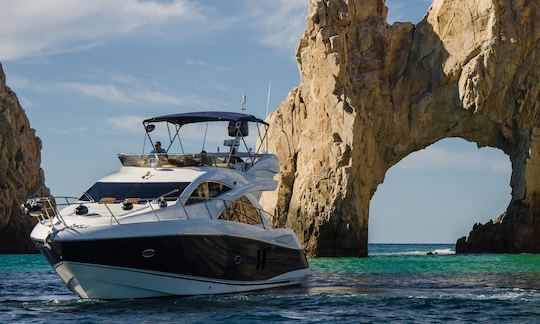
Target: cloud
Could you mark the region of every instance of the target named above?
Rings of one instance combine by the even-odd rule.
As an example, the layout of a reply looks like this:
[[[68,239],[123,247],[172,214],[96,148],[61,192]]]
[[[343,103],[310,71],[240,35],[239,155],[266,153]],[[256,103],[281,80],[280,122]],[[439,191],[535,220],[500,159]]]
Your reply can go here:
[[[61,128],[58,127],[54,128],[47,128],[44,130],[54,134],[61,135],[69,135],[85,133],[90,130],[86,127],[82,127],[66,128]]]
[[[93,68],[85,72],[79,74],[84,78],[90,80],[109,80],[116,83],[133,85],[134,84],[140,84],[141,80],[134,76],[130,74],[126,73],[113,72],[109,71],[99,68]]]
[[[187,64],[190,65],[207,66],[208,64],[207,62],[199,60],[195,60],[190,58],[189,57],[186,61]]]
[[[486,170],[493,173],[506,173],[511,172],[511,164],[508,157],[501,152],[496,152],[495,149],[484,148],[475,152],[459,150],[451,150],[435,146],[431,146],[423,150],[413,153],[397,164],[396,168],[403,170],[410,171],[443,170],[467,170],[471,171],[480,170]]]
[[[402,10],[405,6],[405,4],[401,3],[400,4],[392,5],[392,3],[388,4],[387,3],[389,10],[387,20],[388,23],[391,24],[397,21],[401,21],[402,19]]]
[[[228,105],[218,100],[206,97],[202,97],[195,94],[186,94],[167,91],[163,91],[156,86],[148,87],[147,83],[129,74],[112,73],[100,69],[81,74],[87,80],[83,81],[63,82],[47,84],[35,83],[26,78],[17,76],[10,78],[9,84],[18,88],[22,88],[46,93],[51,92],[73,93],[97,99],[105,102],[118,104],[131,105],[130,108],[134,105],[147,106],[162,106],[191,109],[191,110],[204,109],[214,109],[227,106]]]
[[[27,78],[20,76],[16,75],[12,75],[10,76],[6,76],[6,82],[9,87],[16,88],[26,88],[29,86],[30,82]]]
[[[143,131],[142,121],[150,116],[128,115],[121,115],[119,116],[111,117],[105,119],[105,123],[110,127],[112,132],[135,133],[142,133]]]
[[[305,19],[308,0],[275,0],[262,2],[260,1],[249,1],[249,17],[260,30],[260,42],[265,45],[276,48],[289,50],[294,48],[306,27]]]
[[[260,43],[271,47],[283,49],[293,49],[305,28],[305,14],[308,0],[242,1],[239,6],[247,10],[238,10],[235,15],[224,14],[220,7],[228,4],[203,3],[192,0],[91,0],[46,0],[4,0],[0,12],[0,60],[11,60],[41,57],[45,55],[86,50],[100,46],[112,40],[124,37],[154,39],[158,38],[175,42],[191,36],[207,32],[223,30],[240,21],[243,25],[257,28]],[[200,65],[201,61],[189,60],[188,64]]]
[[[226,24],[226,19],[216,22],[212,19],[208,19],[207,14],[211,11],[187,0],[156,1],[148,0],[54,0],[50,1],[34,0],[8,0],[2,2],[2,10],[0,10],[0,59],[9,60],[61,52],[82,50],[94,47],[109,39],[130,34],[134,36],[151,34],[153,38],[163,33],[163,26],[170,26],[175,32],[174,38],[178,39],[181,35],[179,31],[185,30],[184,37],[191,32],[191,28],[182,28],[196,23],[198,31],[210,29],[220,24]]]
[[[157,90],[146,89],[143,87],[119,87],[118,85],[110,83],[93,83],[71,82],[65,82],[49,86],[44,86],[47,88],[55,88],[61,90],[74,92],[83,95],[101,100],[106,102],[124,104],[152,105],[165,106],[194,109],[211,109],[225,105],[218,101],[210,98],[205,98],[192,94],[167,93]]]

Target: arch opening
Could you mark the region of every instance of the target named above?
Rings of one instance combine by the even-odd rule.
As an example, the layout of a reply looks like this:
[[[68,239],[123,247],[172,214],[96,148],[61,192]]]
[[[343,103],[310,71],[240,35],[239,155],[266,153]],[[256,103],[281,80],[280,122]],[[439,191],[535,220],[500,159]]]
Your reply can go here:
[[[384,183],[379,185],[370,203],[370,213],[368,229],[368,243],[435,244],[454,244],[458,238],[467,235],[475,223],[484,223],[496,218],[505,211],[511,201],[511,191],[510,182],[512,169],[509,157],[497,148],[477,148],[475,144],[459,138],[451,138],[442,140],[424,149],[410,154],[386,172]]]
[[[387,21],[389,24],[393,24],[395,22],[410,22],[416,24],[422,20],[425,17],[428,10],[431,5],[431,1],[419,0],[411,0],[407,1],[399,0],[387,0],[385,4],[388,8]]]

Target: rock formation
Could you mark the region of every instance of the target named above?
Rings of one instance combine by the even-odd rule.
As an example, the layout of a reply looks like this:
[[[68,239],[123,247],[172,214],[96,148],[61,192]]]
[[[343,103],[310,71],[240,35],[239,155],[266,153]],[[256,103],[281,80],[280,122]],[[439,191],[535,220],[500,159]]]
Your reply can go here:
[[[44,185],[44,178],[43,171],[40,167],[40,160],[41,140],[35,136],[35,130],[31,128],[28,120],[14,92],[7,87],[4,73],[0,64],[0,253],[25,253],[35,251],[33,244],[29,238],[29,234],[36,221],[23,214],[20,209],[20,205],[29,197],[39,195],[48,195],[49,191]]]
[[[296,50],[302,81],[271,116],[270,148],[282,161],[277,192],[263,196],[264,207],[274,207],[274,224],[291,226],[312,256],[366,256],[367,252],[369,205],[378,185],[382,183],[387,170],[409,154],[447,137],[459,137],[483,146],[497,147],[508,154],[512,163],[512,199],[507,211],[493,223],[475,226],[468,239],[461,239],[457,247],[460,252],[484,251],[503,252],[540,252],[540,0],[435,0],[424,20],[416,25],[409,23],[386,23],[387,9],[383,0],[311,0],[308,5],[307,28]]]

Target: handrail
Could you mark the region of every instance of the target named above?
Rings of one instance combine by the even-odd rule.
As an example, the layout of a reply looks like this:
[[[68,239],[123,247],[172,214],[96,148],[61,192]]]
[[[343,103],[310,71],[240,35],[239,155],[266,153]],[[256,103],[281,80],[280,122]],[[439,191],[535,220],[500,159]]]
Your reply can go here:
[[[236,164],[231,162],[231,153],[221,152],[223,153],[210,152],[212,153],[195,153],[191,154],[177,153],[150,153],[146,154],[134,153],[121,153],[117,155],[123,166],[140,167],[177,167],[204,166],[230,168],[236,168]],[[239,158],[247,158],[247,160],[243,162],[237,162],[249,167],[253,165],[257,159],[259,159],[268,154],[254,154],[250,152],[238,152],[233,155]]]
[[[111,226],[113,219],[119,225],[123,225],[116,216],[125,216],[131,212],[116,215],[109,206],[123,202],[126,200],[117,200],[110,202],[81,201],[79,198],[66,196],[51,196],[47,197],[41,197],[30,199],[22,206],[26,213],[33,217],[37,218],[41,221],[49,220],[53,227],[53,220],[56,216],[66,227],[68,226],[64,218],[70,214],[62,216],[57,207],[62,206],[97,204],[104,205],[111,216]],[[261,208],[239,201],[242,195],[235,200],[222,199],[215,197],[193,197],[179,196],[175,201],[174,205],[180,205],[185,215],[187,220],[191,219],[183,201],[189,199],[194,199],[198,200],[190,206],[194,206],[200,203],[204,203],[206,211],[210,219],[215,219],[208,205],[208,201],[219,201],[223,202],[225,209],[218,211],[222,214],[232,203],[240,204],[244,210],[243,216],[249,217],[245,211],[244,206],[248,206],[256,210],[260,217],[268,217],[273,218],[273,215]],[[139,199],[146,202],[142,206],[148,206],[158,221],[161,221],[152,204],[157,204],[167,195],[179,190],[177,189],[156,198]],[[48,206],[41,205],[39,209],[31,210],[29,206],[33,203],[46,203]],[[66,203],[56,203],[56,199],[65,199]],[[70,202],[69,199],[75,200],[75,202]]]

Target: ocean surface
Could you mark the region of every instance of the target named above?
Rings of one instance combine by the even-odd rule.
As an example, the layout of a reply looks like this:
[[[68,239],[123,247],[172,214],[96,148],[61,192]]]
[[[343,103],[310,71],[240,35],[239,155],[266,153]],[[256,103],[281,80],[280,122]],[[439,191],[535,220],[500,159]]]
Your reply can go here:
[[[471,322],[540,323],[540,255],[453,255],[453,245],[413,245],[371,244],[369,258],[321,258],[309,260],[313,273],[307,287],[290,288],[233,295],[114,301],[81,300],[70,292],[40,255],[0,255],[0,323],[21,322],[133,323],[146,322],[228,323],[253,322],[383,322],[396,321],[425,323],[446,322]],[[430,250],[437,255],[426,255]]]

